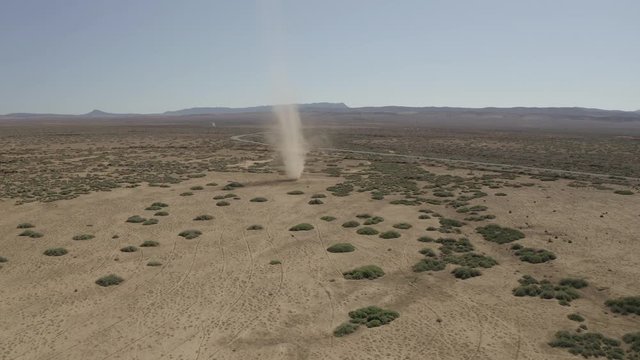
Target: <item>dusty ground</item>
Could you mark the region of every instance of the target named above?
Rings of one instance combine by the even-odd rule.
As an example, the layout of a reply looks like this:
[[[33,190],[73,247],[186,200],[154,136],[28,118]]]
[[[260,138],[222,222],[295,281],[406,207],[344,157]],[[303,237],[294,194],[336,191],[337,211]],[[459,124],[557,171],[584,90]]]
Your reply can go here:
[[[343,197],[333,196],[325,189],[345,180],[320,172],[327,159],[316,153],[302,179],[292,183],[276,173],[216,172],[165,187],[116,188],[109,192],[91,192],[69,200],[16,204],[13,199],[0,200],[0,255],[8,259],[0,269],[0,359],[502,359],[572,359],[577,357],[547,345],[556,331],[574,329],[579,325],[565,316],[576,312],[584,315],[589,330],[616,337],[639,329],[639,317],[612,315],[604,305],[606,298],[639,295],[640,211],[639,195],[625,196],[591,187],[570,187],[570,180],[542,181],[523,175],[507,183],[533,182],[534,186],[482,188],[489,195],[469,201],[473,205],[485,205],[497,219],[464,225],[459,236],[468,237],[477,250],[496,259],[500,264],[482,271],[482,276],[460,281],[451,275],[451,263],[444,271],[415,273],[411,266],[424,257],[417,251],[426,247],[436,250],[439,244],[415,241],[421,235],[448,236],[424,229],[439,226],[437,218],[418,220],[419,209],[432,209],[447,218],[462,220],[465,216],[446,205],[394,206],[389,200],[403,198],[397,194],[373,201],[369,192],[355,192]],[[569,276],[585,278],[590,284],[570,306],[560,306],[556,300],[513,296],[511,292],[523,274],[554,280]],[[509,248],[511,244],[500,245],[483,240],[474,228],[489,222],[520,229],[527,236],[518,243],[555,252],[558,258],[548,263],[531,264],[520,261]],[[333,330],[348,319],[348,312],[370,304],[398,311],[400,318],[379,328],[363,328],[345,337],[333,337]],[[362,213],[383,216],[385,221],[372,227],[382,231],[401,221],[414,225],[395,240],[355,234],[355,229],[340,226]],[[345,280],[341,273],[369,263],[382,267],[387,275],[375,280]],[[150,218],[155,211],[144,210],[153,202],[167,202],[169,215],[158,217],[159,224],[145,226],[124,221],[135,214]],[[126,280],[118,286],[100,287],[94,281],[113,272]],[[20,237],[17,223],[32,222],[42,238]],[[139,245],[146,240],[157,240],[161,245],[127,254],[118,250],[127,245]],[[357,250],[336,255],[325,250],[331,243],[351,242]],[[424,166],[431,173],[468,176],[468,170]],[[345,172],[358,170],[362,161],[332,158]],[[213,196],[235,193],[240,198],[221,208]],[[45,257],[42,252],[51,247],[65,247],[70,253],[60,257]],[[179,232],[196,228],[204,233],[191,241],[178,236]],[[316,226],[312,231],[290,232],[288,227],[305,222]],[[312,194],[327,194],[322,205],[307,205]],[[262,153],[254,159],[240,159],[238,170],[264,158]],[[226,192],[221,188],[232,180],[246,186]],[[71,240],[77,234],[95,234],[92,240]],[[204,214],[215,216],[211,221],[193,221],[194,217]],[[319,219],[324,214],[338,218],[330,223]],[[263,230],[245,230],[254,223],[264,226]],[[256,196],[266,197],[268,202],[249,202]],[[304,195],[287,195],[292,190],[304,190]],[[146,266],[155,259],[162,266]],[[280,260],[282,264],[270,265],[271,260]],[[200,184],[203,190],[188,190]],[[193,196],[179,195],[191,191]]]

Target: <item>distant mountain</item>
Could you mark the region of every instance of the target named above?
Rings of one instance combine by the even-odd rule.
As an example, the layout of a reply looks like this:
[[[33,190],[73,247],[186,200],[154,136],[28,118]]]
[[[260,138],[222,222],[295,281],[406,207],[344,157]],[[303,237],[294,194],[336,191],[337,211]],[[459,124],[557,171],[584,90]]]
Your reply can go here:
[[[105,116],[112,116],[115,114],[108,113],[100,110],[94,109],[94,110],[84,115],[87,116],[98,116],[96,117]]]
[[[198,107],[164,112],[163,115],[179,116],[190,115],[226,114],[256,112],[268,112],[272,110],[272,106],[259,106],[239,108],[221,107]],[[322,103],[299,104],[297,105],[299,110],[304,112],[309,111],[349,111],[350,109],[345,103],[336,103],[320,102]]]

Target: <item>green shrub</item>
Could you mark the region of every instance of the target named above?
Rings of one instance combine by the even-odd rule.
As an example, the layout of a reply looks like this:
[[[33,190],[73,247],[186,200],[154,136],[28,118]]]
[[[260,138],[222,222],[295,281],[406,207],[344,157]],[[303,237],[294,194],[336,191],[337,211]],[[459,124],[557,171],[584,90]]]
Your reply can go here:
[[[218,201],[216,204],[216,206],[222,207],[223,206],[228,206],[231,204],[227,201]]]
[[[77,235],[73,236],[72,240],[90,240],[94,238],[95,237],[94,235],[86,234],[80,234],[82,235]]]
[[[622,314],[622,315],[633,314],[640,315],[640,296],[633,296],[629,297],[623,297],[615,299],[606,300],[605,305],[609,307],[612,312]]]
[[[35,227],[36,226],[30,223],[22,223],[17,226],[18,229],[26,229]]]
[[[300,195],[304,194],[304,192],[299,190],[293,190],[295,191],[290,191],[286,193],[289,195]]]
[[[313,199],[309,201],[308,204],[313,205],[317,205],[324,204],[324,202],[322,200],[318,199]]]
[[[336,218],[332,216],[322,216],[320,219],[324,221],[330,222],[336,220]]]
[[[620,347],[621,343],[617,339],[608,338],[598,333],[588,333],[582,334],[565,331],[560,331],[555,334],[554,339],[548,344],[552,347],[566,348],[572,355],[580,355],[585,358],[596,357],[605,357],[608,359],[625,359],[624,350]]]
[[[414,272],[435,271],[439,271],[444,270],[446,266],[446,262],[436,259],[427,258],[421,260],[412,267]]]
[[[44,251],[44,255],[49,256],[62,256],[68,253],[68,251],[64,248],[59,247],[57,248],[50,248]]]
[[[483,227],[477,227],[476,231],[482,235],[485,240],[502,244],[507,243],[524,238],[526,236],[521,232],[514,229],[503,227],[494,224],[490,224]]]
[[[153,225],[158,223],[159,221],[160,220],[153,218],[151,218],[146,220],[141,224],[144,225]]]
[[[475,268],[479,267],[486,268],[490,268],[498,264],[496,260],[488,256],[478,254],[470,252],[459,255],[449,255],[445,256],[443,260],[448,263],[459,265],[465,267]]]
[[[419,253],[427,257],[436,257],[436,255],[435,251],[429,248],[424,248],[420,250],[419,249]]]
[[[614,191],[615,194],[624,195],[633,195],[634,193],[632,191],[628,190],[618,190]]]
[[[333,253],[339,253],[352,252],[356,249],[355,248],[352,244],[348,243],[337,243],[327,248],[327,251]]]
[[[306,231],[313,230],[314,228],[314,226],[310,224],[306,223],[302,223],[298,224],[289,228],[289,231]]]
[[[146,240],[139,246],[144,247],[155,247],[159,246],[159,242],[151,240]]]
[[[465,223],[454,219],[442,218],[441,219],[440,217],[439,222],[442,227],[448,228],[455,227],[460,227],[464,225],[465,225]]]
[[[181,196],[191,196],[194,194],[191,192],[184,192],[179,194]]]
[[[633,333],[628,333],[624,335],[623,335],[622,339],[626,344],[630,344],[630,348],[629,352],[631,353],[635,352],[637,354],[632,354],[636,357],[635,358],[630,356],[630,359],[633,360],[640,359],[640,332],[637,332]]]
[[[126,246],[120,249],[121,252],[127,252],[127,253],[131,252],[135,252],[139,249],[137,247],[130,245],[128,246]]]
[[[156,211],[162,209],[161,207],[154,206],[150,206],[146,208],[145,209],[145,210],[154,211]]]
[[[153,207],[159,207],[161,208],[170,206],[168,204],[161,202],[155,202],[150,205]]]
[[[435,241],[432,237],[426,236],[422,236],[418,238],[417,241],[422,242],[431,242]]]
[[[363,219],[367,219],[373,217],[370,214],[366,213],[361,213],[363,214],[357,214],[356,217],[359,218]]]
[[[378,224],[384,221],[384,218],[383,218],[379,216],[374,216],[365,220],[364,225],[373,225]]]
[[[112,274],[105,276],[98,279],[95,283],[101,286],[105,287],[114,285],[118,285],[124,281],[124,279],[116,275]]]
[[[388,324],[399,317],[399,313],[395,311],[383,309],[375,306],[368,306],[370,307],[361,308],[354,311],[349,312],[350,322],[356,324],[363,324],[370,328]]]
[[[263,226],[256,224],[252,225],[251,224],[248,228],[247,226],[247,230],[253,231],[258,230],[262,230],[263,228]]]
[[[453,252],[463,253],[464,252],[469,252],[474,250],[474,246],[471,244],[467,238],[461,238],[457,240],[450,238],[440,238],[435,241],[441,244],[440,251],[444,254],[449,254]]]
[[[423,215],[419,215],[418,218],[419,219],[423,220],[427,219],[431,219],[431,216],[430,216],[426,214],[421,214]]]
[[[25,230],[18,235],[32,238],[39,238],[43,236],[43,234],[32,230]]]
[[[344,223],[343,222],[342,227],[347,228],[352,228],[357,227],[361,224],[359,222],[355,221],[348,221]]]
[[[281,264],[281,261],[279,260],[272,260],[268,263],[271,265],[277,265]]]
[[[588,282],[586,280],[578,278],[564,278],[560,280],[559,284],[562,286],[567,286],[572,287],[578,289],[580,289],[588,286]]]
[[[393,225],[393,227],[397,229],[409,229],[413,226],[411,224],[405,223],[398,223]]]
[[[521,261],[529,262],[534,264],[547,262],[556,259],[556,257],[554,253],[550,251],[542,249],[526,248],[521,248],[516,251],[514,255],[519,256]]]
[[[178,235],[186,239],[192,239],[196,238],[202,234],[202,232],[198,230],[192,230],[194,229],[190,230],[186,230],[179,233]]]
[[[384,275],[384,271],[379,267],[375,265],[365,265],[367,266],[362,266],[354,269],[350,271],[344,272],[343,275],[346,279],[358,280],[363,279],[367,279],[371,280],[375,279]]]
[[[585,318],[579,314],[575,313],[574,313],[567,315],[567,318],[573,321],[580,322],[586,321],[585,320]]]
[[[370,227],[362,227],[356,231],[357,234],[364,235],[376,235],[379,233],[378,230],[375,229]]]
[[[155,213],[154,212],[154,216],[168,216],[169,214],[168,212],[164,211],[160,211]]]
[[[464,267],[460,267],[453,269],[452,273],[456,278],[463,279],[463,280],[482,275],[480,271],[474,268],[468,267],[462,266]]]
[[[161,266],[162,264],[161,262],[157,261],[149,261],[147,264],[147,266],[155,267],[157,266]]]
[[[337,327],[333,332],[334,336],[339,337],[341,337],[350,334],[354,332],[358,329],[359,325],[358,324],[354,324],[350,322],[345,322]]]
[[[214,182],[211,182],[204,185],[208,186],[218,186],[218,184]]]
[[[214,217],[210,215],[204,214],[205,215],[200,215],[194,218],[193,220],[196,221],[205,221],[212,220]]]
[[[575,288],[569,285],[553,285],[550,281],[546,280],[539,281],[529,275],[525,275],[519,280],[520,286],[513,289],[512,291],[514,295],[519,297],[526,296],[539,297],[543,299],[557,299],[561,305],[568,305],[571,301],[580,297],[580,295]]]
[[[313,199],[315,199],[326,198],[326,195],[324,194],[315,194],[310,197]]]
[[[138,215],[135,215],[130,217],[126,220],[126,222],[133,223],[141,223],[148,220]]]
[[[390,230],[392,231],[387,231],[380,234],[379,237],[385,239],[391,239],[398,238],[402,235],[400,233]]]
[[[250,198],[250,202],[267,202],[268,200],[267,198],[263,197],[256,197],[251,199]]]

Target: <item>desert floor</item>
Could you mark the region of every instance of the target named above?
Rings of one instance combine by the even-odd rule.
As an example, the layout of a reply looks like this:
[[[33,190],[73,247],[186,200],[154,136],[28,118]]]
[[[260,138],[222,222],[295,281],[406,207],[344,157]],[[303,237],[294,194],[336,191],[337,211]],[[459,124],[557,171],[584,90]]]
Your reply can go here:
[[[489,195],[470,201],[474,205],[485,205],[496,218],[490,222],[519,229],[527,236],[518,243],[555,252],[557,260],[535,265],[520,261],[507,244],[487,242],[474,229],[489,222],[465,224],[458,236],[468,237],[478,253],[488,254],[500,264],[482,271],[482,276],[460,281],[451,275],[452,264],[443,271],[414,273],[411,266],[424,257],[418,251],[426,247],[437,249],[438,244],[418,242],[420,235],[447,236],[424,230],[430,226],[438,227],[438,218],[418,219],[420,209],[431,209],[445,217],[461,220],[465,216],[444,205],[403,206],[388,203],[399,195],[373,201],[369,193],[354,192],[346,197],[333,196],[325,189],[343,180],[320,173],[305,173],[299,181],[287,181],[278,173],[208,172],[206,177],[189,180],[167,188],[143,186],[87,194],[71,200],[16,205],[10,200],[0,201],[0,254],[8,259],[0,270],[0,359],[465,359],[574,359],[567,351],[547,346],[556,331],[575,329],[578,324],[566,318],[571,312],[584,315],[588,329],[614,337],[639,329],[639,317],[614,315],[604,305],[605,299],[639,294],[640,206],[637,195],[623,196],[590,187],[568,187],[569,180],[545,182],[521,176],[511,182],[530,182],[533,186],[482,189]],[[590,285],[580,291],[582,297],[563,307],[555,300],[511,295],[523,274],[554,280],[569,276],[587,279]],[[349,319],[348,312],[370,304],[400,312],[400,317],[386,326],[362,328],[344,337],[335,337],[332,330]],[[384,217],[385,221],[372,227],[384,232],[401,221],[414,225],[395,240],[355,234],[356,229],[340,226],[363,212]],[[383,267],[386,276],[373,280],[346,280],[341,273],[369,263]],[[157,217],[160,223],[148,226],[124,221],[133,214],[151,218],[154,211],[144,210],[154,202],[165,202],[168,216]],[[230,206],[217,206],[213,196],[228,194],[221,188],[232,180],[246,185],[232,190],[240,199],[229,199]],[[94,283],[99,277],[114,273],[126,280],[117,286],[101,287]],[[20,237],[17,223],[32,222],[42,238]],[[329,244],[351,242],[357,249],[349,253],[327,253]],[[145,240],[159,241],[159,247],[140,247],[137,252],[125,253],[118,250],[127,245],[139,246]],[[466,175],[468,171],[425,166],[431,173]],[[54,247],[65,247],[70,253],[59,257],[43,256],[44,250]],[[199,229],[203,235],[190,240],[177,236],[182,230]],[[313,223],[315,230],[294,232],[287,230],[297,223]],[[323,205],[309,205],[310,196],[324,193]],[[203,188],[186,197],[178,195],[199,184]],[[96,236],[89,240],[71,240],[80,233]],[[212,221],[193,221],[201,214],[213,215]],[[319,219],[325,214],[338,218],[330,223]],[[263,225],[263,230],[246,230],[252,224]],[[266,202],[248,201],[257,196],[268,198]],[[303,195],[287,195],[291,190],[302,190]],[[148,261],[159,261],[162,266],[147,266]]]

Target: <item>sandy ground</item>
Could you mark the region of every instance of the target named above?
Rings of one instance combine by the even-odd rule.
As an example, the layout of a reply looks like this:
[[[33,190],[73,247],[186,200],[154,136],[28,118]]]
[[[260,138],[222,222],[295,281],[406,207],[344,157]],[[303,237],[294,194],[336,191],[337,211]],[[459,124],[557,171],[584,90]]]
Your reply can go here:
[[[546,345],[556,331],[577,327],[565,316],[576,311],[586,316],[589,329],[614,337],[638,329],[638,317],[607,314],[603,302],[610,297],[639,295],[640,203],[637,196],[618,196],[609,191],[567,187],[565,181],[538,183],[533,187],[490,189],[490,196],[472,201],[489,207],[498,224],[520,228],[526,235],[521,244],[553,250],[559,258],[551,263],[533,265],[519,261],[506,246],[485,242],[474,230],[476,223],[461,228],[478,250],[496,258],[500,265],[484,270],[482,276],[462,281],[454,278],[449,272],[413,273],[410,267],[422,257],[417,250],[438,245],[416,242],[437,219],[418,220],[418,208],[429,208],[451,218],[463,218],[452,209],[434,205],[416,207],[371,200],[369,194],[356,192],[346,197],[327,196],[324,205],[308,206],[310,194],[323,193],[340,179],[308,173],[299,182],[285,182],[276,174],[211,173],[205,178],[194,179],[168,188],[146,187],[88,194],[72,200],[14,206],[12,201],[0,202],[0,255],[10,259],[0,270],[0,359],[464,359],[575,359],[570,353]],[[585,277],[592,285],[582,291],[585,296],[564,307],[554,300],[515,297],[510,292],[524,273],[554,279],[570,275]],[[373,329],[362,328],[347,337],[335,338],[332,329],[348,319],[347,312],[369,304],[400,311],[400,317],[388,325]],[[339,225],[364,212],[385,217],[385,222],[372,227],[386,231],[399,221],[415,225],[398,239],[386,240],[373,236],[362,236]],[[144,208],[157,201],[168,203],[169,216],[161,217],[158,225],[146,226],[124,222],[130,215],[152,216]],[[340,273],[364,264],[379,264],[387,274],[373,281],[345,280]],[[239,181],[248,185],[233,191],[241,197],[226,207],[216,207],[212,196],[228,193],[220,189],[228,181]],[[35,239],[18,237],[17,223],[32,222],[45,237]],[[121,285],[102,288],[93,281],[112,272],[126,279]],[[120,247],[140,244],[145,240],[158,240],[161,246],[130,253],[119,252]],[[335,254],[324,251],[331,243],[350,242],[356,246],[356,252]],[[62,246],[70,251],[63,257],[42,256],[44,249]],[[179,197],[192,186],[214,181],[221,185]],[[290,233],[288,227],[303,222],[313,223],[315,231]],[[204,235],[190,241],[177,235],[187,229],[200,229]],[[73,241],[72,236],[85,233],[96,235],[93,240]],[[212,221],[193,221],[195,215],[212,214]],[[323,214],[338,217],[333,223],[319,220]],[[263,225],[265,230],[245,231],[251,224]],[[254,196],[265,196],[269,202],[249,202]],[[149,260],[160,260],[162,267],[145,266]],[[286,195],[290,190],[304,190],[305,195]],[[496,192],[507,192],[507,197],[491,196]],[[277,258],[282,265],[268,264]]]

